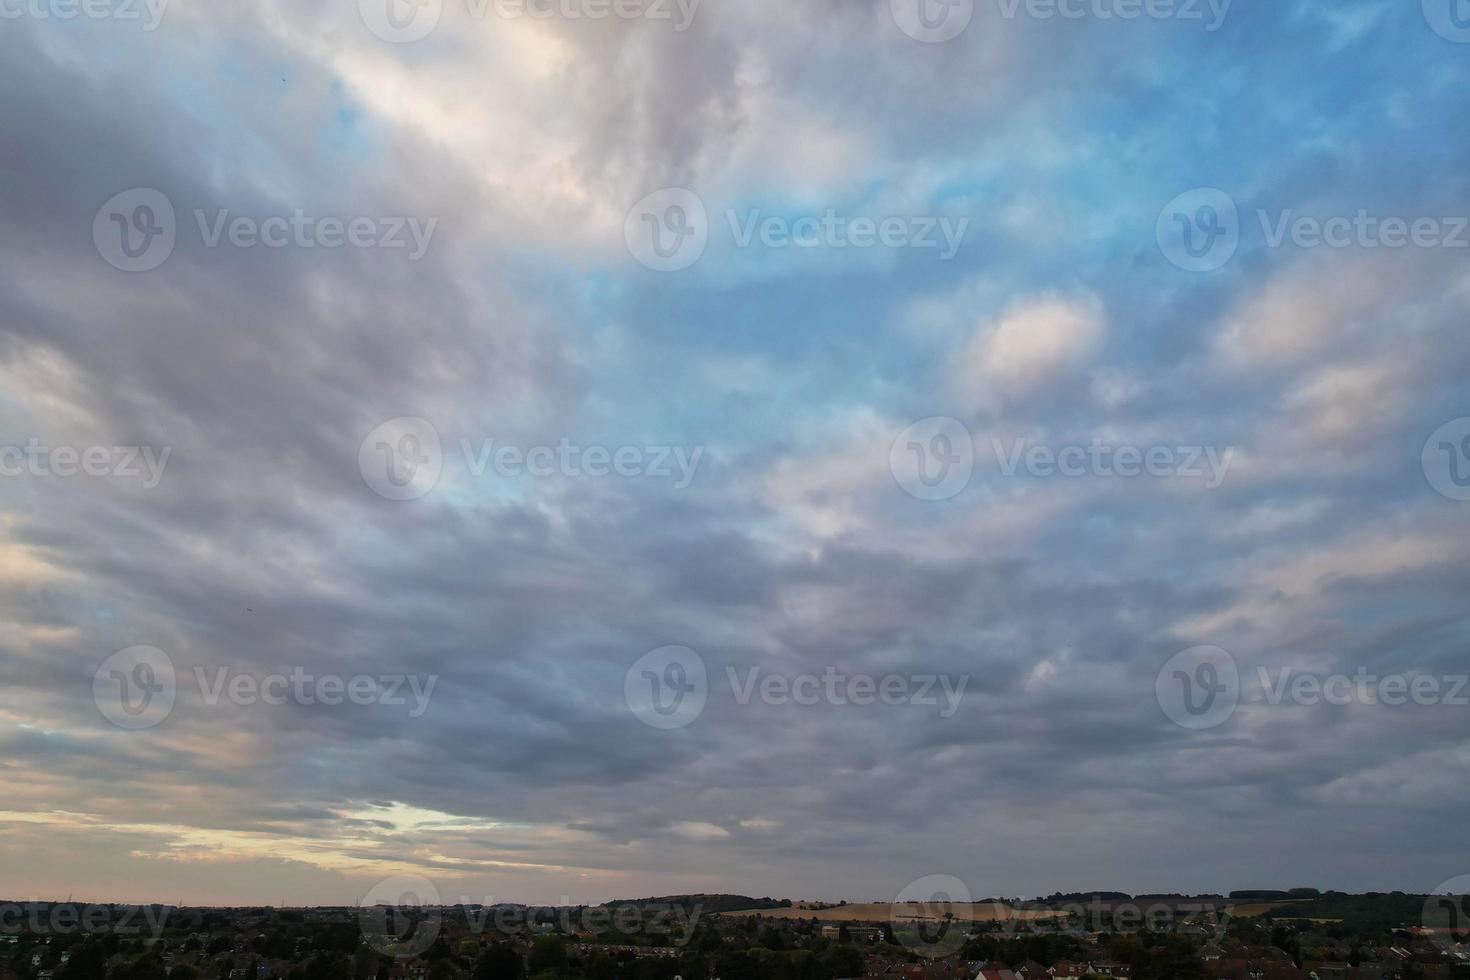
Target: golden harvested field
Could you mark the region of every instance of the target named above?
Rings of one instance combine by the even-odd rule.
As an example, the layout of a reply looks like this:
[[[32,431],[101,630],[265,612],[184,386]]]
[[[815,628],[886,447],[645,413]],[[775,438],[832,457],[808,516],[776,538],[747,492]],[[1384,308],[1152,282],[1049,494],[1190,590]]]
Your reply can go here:
[[[938,904],[905,903],[894,905],[884,904],[850,904],[845,906],[816,909],[798,907],[775,909],[728,912],[721,914],[737,916],[761,915],[768,918],[817,920],[824,922],[863,922],[880,923],[900,920],[943,919],[944,907]],[[976,903],[969,906],[953,906],[954,919],[981,922],[1041,919],[1055,917],[1064,913],[1041,910],[1018,910],[992,903]]]
[[[1293,904],[1301,904],[1306,900],[1285,900],[1273,902],[1251,903],[1232,906],[1230,910],[1231,915],[1241,918],[1253,918],[1277,908],[1281,908]]]

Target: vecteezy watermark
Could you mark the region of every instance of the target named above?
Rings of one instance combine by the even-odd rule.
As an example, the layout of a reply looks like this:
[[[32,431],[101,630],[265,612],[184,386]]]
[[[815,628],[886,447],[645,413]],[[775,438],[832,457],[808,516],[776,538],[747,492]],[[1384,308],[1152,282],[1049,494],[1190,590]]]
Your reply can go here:
[[[650,478],[672,480],[675,489],[685,489],[692,484],[704,451],[703,447],[661,446],[581,446],[564,437],[555,445],[540,445],[527,448],[513,445],[497,445],[494,439],[483,439],[477,444],[466,438],[460,439],[460,447],[471,477],[481,478],[489,471],[502,478],[512,479],[527,476],[538,478],[561,476],[572,478]]]
[[[781,674],[755,666],[744,669],[726,666],[725,674],[732,703],[745,707],[756,701],[769,706],[869,706],[873,705],[939,707],[939,717],[948,719],[957,712],[971,677],[921,673],[877,675],[847,672],[830,665],[820,673]],[[624,676],[624,699],[636,718],[649,726],[666,730],[686,727],[703,713],[711,693],[707,668],[701,655],[686,646],[665,646],[641,656]]]
[[[890,471],[899,487],[916,498],[928,501],[948,500],[960,494],[968,485],[973,474],[975,459],[974,440],[968,428],[956,418],[938,416],[916,422],[900,433],[891,446],[889,459]]]
[[[442,927],[441,897],[433,882],[419,875],[399,875],[377,882],[359,901],[359,926],[366,944],[375,951],[388,957],[402,959],[411,958],[427,951],[437,938]]]
[[[1433,933],[1462,940],[1470,931],[1470,875],[1461,875],[1444,882],[1434,888],[1425,902],[1422,920],[1423,927]]]
[[[269,249],[365,249],[406,250],[408,261],[418,261],[427,253],[440,219],[403,216],[315,216],[297,208],[289,215],[276,215],[263,218],[233,214],[229,209],[193,210],[194,223],[204,248]],[[159,268],[174,252],[180,231],[174,207],[168,196],[153,188],[136,188],[116,194],[100,208],[94,220],[93,237],[98,253],[111,265],[125,272],[146,272]]]
[[[890,8],[893,19],[900,29],[912,39],[926,43],[942,43],[956,38],[966,30],[974,16],[974,0],[890,0]]]
[[[651,900],[594,906],[576,905],[569,896],[562,895],[554,907],[531,907],[511,902],[497,902],[494,895],[477,896],[461,894],[452,903],[446,903],[437,885],[420,875],[399,875],[376,883],[359,903],[359,923],[365,942],[376,951],[398,959],[423,954],[442,931],[446,914],[453,917],[452,925],[474,937],[515,937],[549,927],[563,935],[590,934],[597,936],[657,938],[662,946],[682,947],[691,940],[704,909],[703,904]]]
[[[631,712],[645,725],[662,730],[672,730],[688,726],[702,714],[708,699],[708,676],[704,661],[696,651],[684,646],[670,645],[653,650],[640,657],[626,672],[624,680],[624,700]]]
[[[1186,271],[1197,272],[1213,271],[1227,264],[1238,249],[1240,238],[1239,212],[1232,198],[1219,188],[1199,188],[1179,195],[1164,206],[1156,220],[1156,239],[1161,252],[1172,264]]]
[[[297,705],[409,707],[409,718],[418,719],[426,712],[439,677],[391,673],[372,675],[315,674],[298,665],[286,673],[249,674],[224,666],[209,669],[196,665],[191,672],[202,703],[214,707],[224,701],[240,707]],[[104,718],[122,729],[139,730],[156,727],[170,715],[178,698],[178,675],[171,657],[157,647],[136,646],[111,655],[93,674],[93,701]]]
[[[1035,478],[1164,478],[1200,480],[1205,489],[1214,490],[1223,485],[1238,449],[1232,446],[1224,448],[1196,445],[1115,445],[1094,437],[1089,443],[1054,446],[1032,443],[1027,437],[1007,441],[991,436],[989,443],[998,474],[1009,479],[1023,472]],[[963,491],[971,481],[977,461],[974,439],[969,429],[959,420],[942,416],[921,420],[900,433],[890,448],[889,465],[895,480],[904,491],[919,499],[933,501],[951,499]]]
[[[170,0],[0,0],[0,20],[32,19],[68,21],[80,18],[95,20],[137,21],[142,23],[142,30],[150,32],[157,30],[164,16]]]
[[[162,937],[171,909],[165,906],[132,906],[47,902],[32,900],[24,903],[0,902],[0,935],[12,936],[27,933],[38,936],[95,935],[139,936],[145,932],[155,939]]]
[[[1448,40],[1458,43],[1470,43],[1470,6],[1463,0],[1422,0],[1422,7],[1425,19],[1434,31]]]
[[[141,730],[154,727],[166,719],[173,709],[177,692],[176,677],[173,662],[162,650],[149,646],[134,646],[113,654],[98,667],[93,676],[93,700],[102,716],[117,727],[127,730]]]
[[[491,925],[498,934],[514,935],[539,925],[553,925],[562,935],[589,934],[596,936],[632,937],[639,936],[660,939],[675,947],[685,946],[691,940],[704,908],[704,904],[654,901],[623,902],[599,906],[576,906],[570,897],[562,895],[554,908],[533,909],[518,905],[496,904],[493,895],[473,903],[468,896],[462,896],[459,904],[465,908],[466,926],[471,935],[483,935]]]
[[[610,17],[632,21],[669,22],[674,31],[681,33],[690,29],[702,0],[466,0],[470,16],[483,19],[487,7],[496,18],[507,20],[529,19],[534,20],[604,20]]]
[[[1340,215],[1323,218],[1296,214],[1291,208],[1273,214],[1260,208],[1256,214],[1268,248],[1281,248],[1287,243],[1302,249],[1325,247],[1335,249],[1399,249],[1407,247],[1461,249],[1470,248],[1470,218],[1449,216],[1411,218],[1375,215],[1361,208],[1352,217]]]
[[[1205,730],[1224,724],[1234,713],[1240,702],[1240,677],[1237,663],[1229,652],[1217,646],[1197,646],[1179,652],[1169,659],[1156,676],[1156,698],[1166,716],[1181,727],[1192,730]]]
[[[830,208],[821,214],[790,216],[765,214],[760,208],[727,209],[724,215],[733,247],[743,249],[758,246],[769,249],[835,249],[906,248],[938,250],[939,261],[950,261],[958,251],[970,225],[969,217],[843,215]],[[629,210],[624,223],[624,242],[637,262],[654,271],[669,272],[684,270],[698,261],[707,248],[711,231],[706,207],[700,196],[685,188],[665,188],[644,197]]]
[[[256,705],[283,706],[287,704],[336,706],[350,704],[363,707],[376,705],[392,707],[409,705],[408,694],[412,699],[408,717],[416,719],[424,715],[439,677],[434,674],[424,676],[404,674],[354,675],[349,677],[333,674],[315,675],[298,666],[288,673],[269,673],[260,676],[237,672],[228,667],[217,667],[211,672],[200,666],[194,666],[193,675],[205,704],[214,706],[225,700],[232,705],[248,707]]]
[[[948,261],[956,255],[970,225],[970,217],[926,216],[845,216],[830,208],[821,215],[805,215],[794,218],[764,214],[759,208],[742,211],[728,209],[724,214],[736,247],[748,249],[754,242],[768,249],[798,248],[863,249],[875,247],[891,248],[939,249],[939,261]]]
[[[564,436],[558,443],[525,447],[499,443],[493,438],[474,440],[464,436],[457,441],[461,460],[470,478],[482,479],[489,475],[504,479],[567,477],[573,479],[639,478],[671,481],[675,489],[684,490],[692,484],[704,453],[703,447],[629,445],[614,447],[576,444]],[[442,439],[435,425],[419,417],[401,417],[379,425],[360,443],[358,456],[359,470],[368,487],[388,500],[405,501],[424,497],[439,484],[446,462]]]
[[[1353,215],[1299,215],[1293,208],[1273,212],[1259,208],[1255,213],[1265,248],[1392,250],[1407,248],[1470,249],[1470,216],[1384,216],[1360,208]],[[1231,196],[1216,188],[1200,188],[1180,195],[1162,209],[1155,229],[1160,249],[1172,264],[1187,271],[1212,271],[1226,265],[1235,254],[1243,237],[1238,208]]]
[[[93,233],[94,244],[103,259],[119,270],[127,272],[145,272],[158,269],[174,251],[177,237],[176,215],[171,201],[159,190],[148,188],[133,188],[119,193],[103,204],[94,218]]]
[[[1132,21],[1140,18],[1204,23],[1206,32],[1212,33],[1221,29],[1234,0],[996,0],[1003,17],[1013,21],[1019,14],[1035,20],[1065,20]]]
[[[1470,417],[1462,417],[1448,422],[1435,431],[1425,443],[1422,453],[1422,465],[1427,481],[1436,492],[1449,499],[1459,501],[1470,501]]]
[[[1040,902],[1010,907],[995,903],[1003,934],[1013,936],[1020,932],[1051,933],[1065,931],[1137,933],[1146,932],[1157,934],[1185,931],[1219,940],[1227,934],[1231,918],[1229,907],[1225,900],[1168,899],[1144,902],[1129,900],[1112,901],[1094,895],[1085,900],[1062,902]]]
[[[1431,675],[1427,674],[1376,674],[1361,666],[1353,675],[1343,674],[1319,675],[1297,672],[1291,667],[1280,668],[1274,672],[1263,666],[1257,668],[1258,681],[1262,689],[1265,703],[1275,706],[1288,702],[1303,706],[1329,705],[1344,706],[1356,704],[1371,706],[1381,705],[1396,706],[1412,703],[1420,706],[1439,705],[1470,708],[1470,674]]]
[[[900,945],[925,958],[943,958],[957,953],[967,941],[974,918],[974,902],[968,887],[958,878],[948,875],[929,875],[912,881],[900,891],[890,907],[889,926]]]
[[[656,22],[671,22],[676,33],[687,31],[692,23],[702,0],[465,0],[465,11],[468,17],[478,21],[494,16],[503,20],[528,19],[542,21],[555,19],[600,21],[610,18]],[[444,13],[445,0],[359,0],[359,12],[363,22],[375,36],[392,43],[412,43],[428,37],[438,26]]]
[[[429,493],[437,486],[443,472],[444,458],[442,443],[437,427],[425,419],[405,416],[390,420],[375,427],[363,440],[359,447],[358,460],[359,470],[367,486],[381,497],[396,501],[406,501],[421,498]]]
[[[629,211],[624,224],[624,240],[629,252],[639,263],[652,270],[662,272],[680,271],[691,266],[701,258],[708,244],[709,234],[708,213],[703,201],[697,194],[685,188],[674,187],[658,190],[640,199]]]
[[[1166,716],[1183,727],[1197,731],[1224,725],[1243,702],[1277,706],[1288,704],[1306,707],[1326,706],[1400,706],[1404,705],[1470,707],[1470,674],[1378,673],[1361,666],[1353,673],[1317,674],[1297,671],[1293,666],[1272,669],[1266,666],[1256,667],[1256,689],[1246,698],[1236,660],[1230,653],[1216,646],[1201,646],[1185,650],[1170,659],[1156,677],[1156,697]]]
[[[157,448],[149,446],[49,446],[42,444],[38,438],[32,436],[24,446],[0,445],[0,478],[37,477],[70,478],[82,475],[90,477],[140,481],[145,489],[153,490],[161,483],[172,452],[172,447]]]
[[[930,674],[888,674],[880,676],[861,673],[849,674],[829,665],[821,674],[804,673],[791,676],[767,672],[757,666],[746,669],[743,677],[735,667],[726,667],[727,678],[736,703],[745,706],[758,696],[761,703],[774,706],[788,705],[813,706],[820,704],[866,706],[871,705],[940,707],[939,718],[949,719],[957,712],[970,679],[968,674],[954,678],[948,675]],[[942,693],[944,702],[941,707],[938,693]]]
[[[1001,475],[1012,478],[1023,468],[1031,476],[1041,478],[1060,476],[1067,478],[1095,477],[1132,479],[1141,476],[1201,480],[1205,489],[1214,490],[1223,484],[1237,451],[1233,446],[1222,450],[1213,446],[1158,446],[1108,445],[1096,437],[1087,445],[1048,446],[1031,444],[1027,439],[1016,439],[1008,446],[1000,439],[992,437],[990,441]]]

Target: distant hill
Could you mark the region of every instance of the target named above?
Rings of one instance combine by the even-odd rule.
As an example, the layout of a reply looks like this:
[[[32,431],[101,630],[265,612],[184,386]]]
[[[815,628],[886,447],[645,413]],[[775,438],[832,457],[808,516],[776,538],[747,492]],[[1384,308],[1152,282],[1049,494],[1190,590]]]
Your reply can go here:
[[[760,915],[774,919],[814,920],[826,923],[856,922],[875,923],[930,920],[937,921],[951,914],[963,921],[984,922],[1057,918],[1064,913],[1040,909],[1013,909],[1000,902],[947,905],[915,903],[858,903],[820,908],[786,907],[771,909],[735,909],[728,912],[733,915]]]
[[[759,898],[727,894],[690,894],[633,899],[622,899],[604,903],[604,907],[657,904],[676,906],[686,909],[700,908],[703,914],[726,912],[790,908],[793,903],[789,900],[778,900],[767,897]]]
[[[1252,902],[1282,901],[1315,898],[1320,896],[1321,892],[1314,888],[1296,888],[1288,890],[1245,890],[1231,891],[1229,898]]]

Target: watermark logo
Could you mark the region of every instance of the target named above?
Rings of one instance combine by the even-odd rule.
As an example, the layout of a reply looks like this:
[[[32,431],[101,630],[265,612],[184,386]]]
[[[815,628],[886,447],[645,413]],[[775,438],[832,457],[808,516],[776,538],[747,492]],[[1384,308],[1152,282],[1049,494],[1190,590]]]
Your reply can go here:
[[[1458,43],[1470,43],[1470,0],[1422,0],[1423,12],[1426,20],[1435,32],[1448,40]]]
[[[1227,651],[1217,646],[1196,646],[1177,653],[1165,664],[1156,677],[1156,696],[1159,705],[1170,720],[1184,728],[1192,730],[1205,730],[1221,726],[1233,715],[1240,703],[1241,687],[1238,666],[1233,656]]]
[[[1411,703],[1421,706],[1440,705],[1470,708],[1470,697],[1465,693],[1470,687],[1470,675],[1393,674],[1383,675],[1371,673],[1367,667],[1359,667],[1354,676],[1338,673],[1324,676],[1306,673],[1299,674],[1289,667],[1277,670],[1274,677],[1269,669],[1263,666],[1256,671],[1266,705],[1278,706],[1288,701],[1299,706],[1396,705]]]
[[[964,882],[951,875],[930,875],[915,880],[901,890],[890,908],[889,923],[898,942],[915,954],[927,958],[943,958],[957,953],[967,941],[974,915],[973,897]]]
[[[147,32],[155,32],[160,25],[170,0],[0,0],[0,20],[12,20],[28,17],[36,19],[69,21],[81,17],[92,20],[144,21],[142,29]]]
[[[371,32],[382,40],[392,43],[404,44],[416,42],[425,38],[437,27],[443,12],[443,0],[359,0],[359,13],[364,23]]]
[[[709,234],[708,214],[703,200],[691,190],[676,187],[659,190],[642,198],[630,210],[625,220],[624,231],[625,242],[630,252],[639,263],[652,270],[662,272],[680,271],[693,265],[701,258],[707,246]]]
[[[195,209],[193,214],[204,248],[215,249],[224,244],[244,250],[260,247],[276,250],[288,248],[336,250],[345,246],[361,249],[407,250],[407,261],[418,261],[426,255],[438,226],[438,218],[421,219],[410,216],[315,216],[297,208],[289,216],[275,215],[260,219],[246,215],[232,215],[230,209]]]
[[[626,445],[614,448],[600,445],[582,446],[564,437],[555,445],[539,445],[526,448],[509,444],[496,445],[496,439],[484,439],[477,444],[468,438],[460,438],[460,448],[469,474],[478,480],[490,472],[505,479],[554,477],[603,479],[610,477],[672,480],[674,489],[683,490],[692,484],[704,453],[704,447]]]
[[[358,674],[350,677],[334,674],[316,675],[299,666],[293,668],[290,674],[272,673],[261,676],[237,672],[226,666],[215,668],[212,679],[203,666],[195,666],[192,671],[202,699],[206,705],[214,706],[225,700],[236,706],[249,707],[259,704],[278,707],[290,704],[305,706],[321,705],[333,707],[345,704],[360,706],[409,706],[409,717],[416,720],[425,714],[439,677],[436,673],[424,676],[395,673],[376,675]]]
[[[471,20],[482,21],[491,16],[507,21],[526,19],[541,21],[556,19],[601,21],[612,17],[627,21],[671,22],[675,32],[682,33],[691,27],[702,0],[465,0],[464,13]],[[411,43],[424,39],[438,27],[443,15],[444,0],[359,0],[361,19],[374,35],[391,43]]]
[[[571,897],[562,894],[552,907],[530,907],[497,900],[496,895],[459,895],[452,899],[442,898],[433,884],[418,876],[403,876],[378,883],[358,911],[364,923],[363,934],[373,948],[398,957],[412,956],[422,942],[421,933],[433,940],[442,927],[442,912],[452,908],[456,917],[462,912],[463,929],[469,936],[496,939],[518,937],[554,926],[564,937],[584,933],[623,942],[636,935],[655,940],[654,946],[683,947],[691,940],[705,907],[700,903],[646,901],[597,906],[577,906]]]
[[[261,247],[274,250],[289,248],[334,250],[343,248],[404,250],[408,261],[419,261],[427,253],[438,225],[438,218],[421,219],[407,216],[315,216],[297,208],[289,215],[274,215],[262,219],[246,215],[235,215],[228,209],[193,209],[193,219],[203,247],[212,250],[225,246],[245,250]],[[115,195],[95,215],[93,229],[94,244],[105,261],[124,272],[147,272],[158,268],[171,256],[178,241],[179,227],[173,204],[162,192],[149,188],[137,188]]]
[[[1338,215],[1323,218],[1307,215],[1297,215],[1294,209],[1285,209],[1274,215],[1264,209],[1258,209],[1257,216],[1267,247],[1277,249],[1289,243],[1294,247],[1302,249],[1325,247],[1333,249],[1401,249],[1409,246],[1420,248],[1470,249],[1470,217],[1422,217],[1379,216],[1360,208],[1354,216]]]
[[[634,478],[667,481],[678,491],[692,486],[704,454],[704,448],[667,445],[581,445],[564,436],[556,443],[525,447],[490,439],[458,438],[459,460],[469,478],[480,480],[490,475],[507,480],[564,478],[575,479]],[[405,501],[427,496],[439,483],[446,465],[456,459],[453,453],[446,453],[440,434],[433,424],[418,417],[402,417],[377,426],[359,446],[359,470],[369,489],[390,500]]]
[[[432,946],[442,927],[441,897],[435,885],[426,878],[415,875],[399,875],[380,881],[365,894],[359,904],[359,926],[367,945],[382,955],[397,959],[407,959],[423,954]]]
[[[37,936],[94,935],[139,936],[145,932],[155,940],[162,937],[171,909],[165,906],[124,906],[30,901],[25,903],[0,902],[0,936],[16,936],[28,933]]]
[[[626,673],[624,687],[625,702],[634,715],[647,726],[662,730],[672,730],[688,726],[702,714],[708,699],[708,679],[705,663],[698,653],[688,647],[673,645],[653,650],[639,658]]]
[[[924,501],[942,501],[955,497],[967,487],[973,474],[975,459],[974,440],[968,428],[957,419],[941,416],[921,420],[906,428],[892,444],[889,458],[890,470],[899,487],[912,496]]]
[[[987,906],[994,909],[1004,935],[1031,934],[1055,934],[1060,931],[1100,933],[1130,933],[1149,932],[1157,935],[1182,932],[1219,942],[1227,934],[1232,917],[1225,901],[1168,899],[1143,903],[1133,900],[1113,901],[1095,895],[1083,900],[1058,903],[1048,902],[1022,903],[1013,908],[997,901]]]
[[[1462,417],[1446,423],[1434,432],[1425,443],[1422,454],[1422,465],[1426,478],[1433,489],[1446,498],[1458,501],[1470,501],[1470,417]]]
[[[793,216],[767,213],[760,208],[728,209],[723,214],[733,249],[759,247],[770,250],[922,249],[935,251],[940,262],[952,260],[962,245],[972,219],[939,215],[853,215],[840,213],[835,209]],[[651,194],[636,204],[625,219],[624,234],[628,249],[641,264],[656,271],[671,272],[687,268],[699,260],[707,248],[712,230],[705,204],[694,192],[674,187]]]
[[[910,38],[925,43],[942,43],[956,38],[966,30],[974,16],[974,0],[891,0],[891,12],[896,25]]]
[[[849,674],[829,665],[822,674],[806,673],[790,676],[774,673],[763,673],[759,666],[750,667],[743,678],[735,666],[726,667],[727,679],[736,703],[744,707],[758,696],[761,703],[772,706],[798,705],[865,706],[881,703],[893,707],[908,705],[924,707],[940,707],[939,718],[952,718],[959,708],[970,679],[968,674],[955,677],[937,674],[888,674],[881,677],[863,673]]]
[[[558,18],[566,20],[604,20],[611,16],[624,20],[672,21],[675,33],[683,33],[690,28],[702,0],[467,0],[471,16],[482,19],[489,7],[498,18],[509,20],[527,18],[544,21]]]
[[[1259,208],[1254,213],[1264,247],[1271,249],[1290,247],[1306,250],[1321,248],[1365,250],[1417,248],[1422,249],[1470,249],[1470,216],[1399,216],[1375,214],[1362,207],[1354,213],[1320,216],[1300,214],[1288,207],[1274,212]],[[1161,250],[1171,263],[1187,271],[1206,272],[1220,268],[1234,257],[1244,231],[1237,206],[1226,193],[1210,187],[1181,194],[1161,211],[1156,230]]]
[[[1240,223],[1238,207],[1230,196],[1218,188],[1199,188],[1179,195],[1167,204],[1160,213],[1156,223],[1156,238],[1162,254],[1178,268],[1192,272],[1206,272],[1219,269],[1231,260],[1238,249],[1240,238]]]
[[[0,478],[35,477],[71,478],[81,475],[96,478],[139,481],[144,489],[151,490],[160,486],[172,452],[172,447],[132,446],[49,446],[42,444],[38,438],[32,436],[25,446],[0,445]]]
[[[367,486],[380,496],[393,501],[408,501],[424,497],[437,486],[443,471],[443,450],[439,433],[432,423],[418,417],[398,417],[374,428],[361,443],[358,456],[359,470]]]
[[[172,660],[160,649],[149,646],[135,646],[118,652],[107,658],[95,671],[93,679],[93,700],[102,716],[117,727],[128,730],[142,730],[152,728],[163,722],[173,709],[177,694],[176,676]]]
[[[1004,18],[1011,21],[1021,12],[1031,19],[1040,20],[1060,19],[1074,21],[1086,19],[1131,21],[1144,17],[1154,20],[1198,21],[1205,24],[1206,32],[1213,33],[1222,28],[1234,0],[1124,0],[997,0]],[[1206,22],[1207,11],[1210,19]]]
[[[736,248],[745,249],[756,243],[767,249],[830,249],[909,248],[938,250],[938,261],[949,261],[958,253],[970,224],[970,217],[929,216],[847,216],[829,208],[820,216],[813,214],[792,218],[779,215],[766,215],[757,208],[743,211],[726,210],[726,220]]]
[[[1224,482],[1237,451],[1233,446],[1222,450],[1213,446],[1157,446],[1110,445],[1095,437],[1086,447],[1079,444],[1056,447],[1031,443],[1026,438],[1014,440],[1008,448],[1002,439],[991,437],[990,443],[1000,473],[1009,479],[1021,471],[1038,478],[1136,478],[1140,476],[1162,479],[1172,478],[1199,480],[1206,490],[1218,489]]]
[[[1470,933],[1470,875],[1461,875],[1441,883],[1428,897],[1424,907],[1422,920],[1424,928],[1436,931],[1445,931],[1451,934]]]
[[[161,266],[172,254],[177,240],[177,222],[172,202],[160,191],[150,188],[134,188],[115,195],[100,208],[95,217],[93,227],[93,242],[104,260],[121,271],[133,273],[151,271]]]

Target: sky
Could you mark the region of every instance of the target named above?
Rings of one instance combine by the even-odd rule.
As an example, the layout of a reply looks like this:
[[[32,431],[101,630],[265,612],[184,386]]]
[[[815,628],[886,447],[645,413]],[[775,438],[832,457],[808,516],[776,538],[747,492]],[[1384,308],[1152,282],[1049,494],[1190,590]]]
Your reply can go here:
[[[888,902],[926,875],[958,877],[975,896],[1313,887],[1425,891],[1470,870],[1470,689],[1465,688],[1470,572],[1470,204],[1464,98],[1470,78],[1470,19],[1452,0],[922,0],[689,1],[269,0],[0,0],[0,874],[0,898],[347,905],[388,879],[427,880],[445,901],[581,902],[691,892]]]

